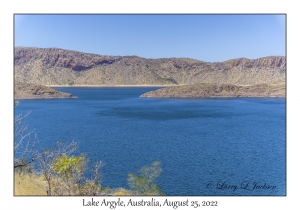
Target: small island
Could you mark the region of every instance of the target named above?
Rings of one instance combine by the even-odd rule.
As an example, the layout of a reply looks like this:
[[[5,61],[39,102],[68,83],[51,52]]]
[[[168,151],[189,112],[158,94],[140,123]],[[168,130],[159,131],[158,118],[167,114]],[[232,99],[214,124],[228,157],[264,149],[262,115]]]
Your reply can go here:
[[[41,85],[34,84],[17,81],[15,81],[14,84],[14,99],[46,99],[65,98],[77,98],[77,97],[71,94],[57,91],[55,89]]]
[[[286,93],[285,82],[281,81],[276,83],[270,84],[241,85],[225,84],[213,84],[203,83],[191,85],[185,85],[169,87],[164,88],[153,91],[147,92],[139,97],[152,98],[202,98],[225,97],[286,97]]]

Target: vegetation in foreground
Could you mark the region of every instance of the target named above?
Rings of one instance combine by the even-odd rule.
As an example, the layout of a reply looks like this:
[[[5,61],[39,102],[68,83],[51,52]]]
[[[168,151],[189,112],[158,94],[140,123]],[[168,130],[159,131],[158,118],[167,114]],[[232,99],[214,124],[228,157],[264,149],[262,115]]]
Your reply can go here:
[[[86,196],[108,195],[119,196],[149,196],[164,195],[164,194],[154,181],[159,176],[161,169],[158,161],[155,161],[149,166],[142,167],[140,175],[132,173],[128,174],[128,179],[129,189],[119,188],[112,189],[108,187],[102,189],[101,183],[102,179],[88,179],[84,176],[80,177],[81,173],[80,168],[84,160],[82,156],[77,157],[73,156],[63,156],[57,159],[58,162],[53,165],[53,172],[50,183],[45,176],[34,171],[28,172],[29,171],[23,172],[15,169],[14,178],[14,195],[19,196]],[[70,166],[66,163],[70,163]]]
[[[37,196],[37,195],[41,196],[45,196],[47,195],[46,190],[43,190],[47,188],[45,181],[40,178],[42,177],[39,177],[33,174],[29,173],[27,174],[15,172],[14,175],[14,195],[18,196],[22,195],[33,196]]]
[[[69,143],[63,143],[59,142],[50,148],[39,151],[34,150],[34,146],[37,142],[34,132],[30,131],[25,121],[28,114],[15,116],[14,123],[15,130],[14,131],[14,195],[22,195],[75,196],[117,195],[115,196],[136,195],[164,195],[163,193],[155,182],[157,178],[162,172],[159,161],[155,161],[149,166],[142,167],[139,174],[132,173],[128,174],[128,181],[129,189],[120,188],[114,189],[107,187],[102,187],[102,175],[100,170],[104,165],[101,161],[97,161],[90,167],[88,167],[88,160],[85,154],[77,155],[71,155],[78,149],[78,143],[73,141]],[[90,172],[92,178],[87,178],[86,173]]]

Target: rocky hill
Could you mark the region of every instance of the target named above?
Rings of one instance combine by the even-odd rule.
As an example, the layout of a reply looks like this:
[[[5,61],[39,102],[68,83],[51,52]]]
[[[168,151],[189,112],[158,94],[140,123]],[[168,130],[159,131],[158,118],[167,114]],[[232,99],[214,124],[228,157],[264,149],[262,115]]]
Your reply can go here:
[[[286,90],[284,81],[280,83],[268,84],[244,85],[246,86],[227,84],[204,84],[204,83],[193,85],[187,85],[163,88],[155,91],[151,91],[140,96],[142,97],[155,98],[197,98],[220,97],[286,97],[285,89]]]
[[[204,83],[219,84],[249,85],[265,83],[272,83],[280,81],[285,81],[286,73],[286,58],[281,56],[272,56],[256,59],[239,58],[222,62],[211,63],[188,58],[173,58],[147,59],[136,56],[110,56],[85,53],[54,48],[38,48],[16,47],[14,54],[14,75],[16,80],[26,82],[45,85],[176,85]]]
[[[72,94],[57,91],[52,88],[40,85],[33,84],[16,81],[15,80],[14,89],[14,99],[44,99],[63,98],[76,98],[76,96],[70,95]]]

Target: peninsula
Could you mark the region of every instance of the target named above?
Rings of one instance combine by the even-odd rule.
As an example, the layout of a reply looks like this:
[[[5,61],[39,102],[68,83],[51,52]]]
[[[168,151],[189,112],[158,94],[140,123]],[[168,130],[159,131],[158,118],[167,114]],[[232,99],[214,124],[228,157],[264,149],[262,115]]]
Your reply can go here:
[[[141,97],[152,98],[202,98],[225,97],[286,97],[285,88],[285,82],[277,82],[279,83],[269,84],[243,85],[221,84],[206,84],[204,83],[192,85],[187,85],[171,87],[162,88],[155,91],[151,91],[141,95]]]
[[[14,99],[45,99],[64,98],[77,98],[77,97],[68,93],[61,92],[57,91],[52,88],[41,85],[38,85],[34,84],[15,81],[14,88]]]

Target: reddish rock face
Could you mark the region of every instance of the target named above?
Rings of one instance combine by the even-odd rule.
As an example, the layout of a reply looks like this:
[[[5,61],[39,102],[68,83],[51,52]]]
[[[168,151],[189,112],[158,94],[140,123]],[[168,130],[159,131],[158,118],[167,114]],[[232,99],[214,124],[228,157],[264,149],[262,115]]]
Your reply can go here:
[[[137,56],[103,56],[95,54],[83,53],[74,51],[70,51],[56,48],[21,48],[17,47],[19,48],[15,48],[15,65],[19,65],[22,64],[39,59],[41,59],[44,65],[68,68],[78,71],[86,69],[93,67],[97,65],[109,64],[113,64],[114,62],[122,60],[126,65],[142,65],[151,64],[151,62],[145,62],[147,59],[141,58]],[[240,58],[216,63],[208,63],[196,60],[190,59],[179,58],[159,59],[150,59],[148,60],[154,62],[152,61],[156,60],[161,63],[168,63],[175,67],[175,68],[182,69],[201,66],[206,65],[216,66],[220,68],[232,68],[236,67],[253,68],[275,68],[286,69],[286,57],[280,56],[271,56],[255,59]]]
[[[54,48],[44,48],[46,49],[38,48],[15,48],[15,65],[19,65],[40,59],[42,61],[43,65],[50,66],[68,68],[78,71],[88,69],[93,67],[97,65],[106,64],[110,64],[118,60],[118,57],[110,56],[102,56],[98,55],[65,50]]]
[[[166,85],[189,84],[205,83],[222,84],[220,83],[245,85],[258,84],[263,82],[267,83],[271,83],[285,80],[286,70],[286,58],[283,56],[272,56],[255,59],[239,58],[221,62],[205,62],[188,58],[171,58],[147,59],[136,56],[106,56],[79,52],[54,48],[38,48],[16,47],[14,60],[15,66],[15,78],[20,81],[48,85],[153,85]]]

